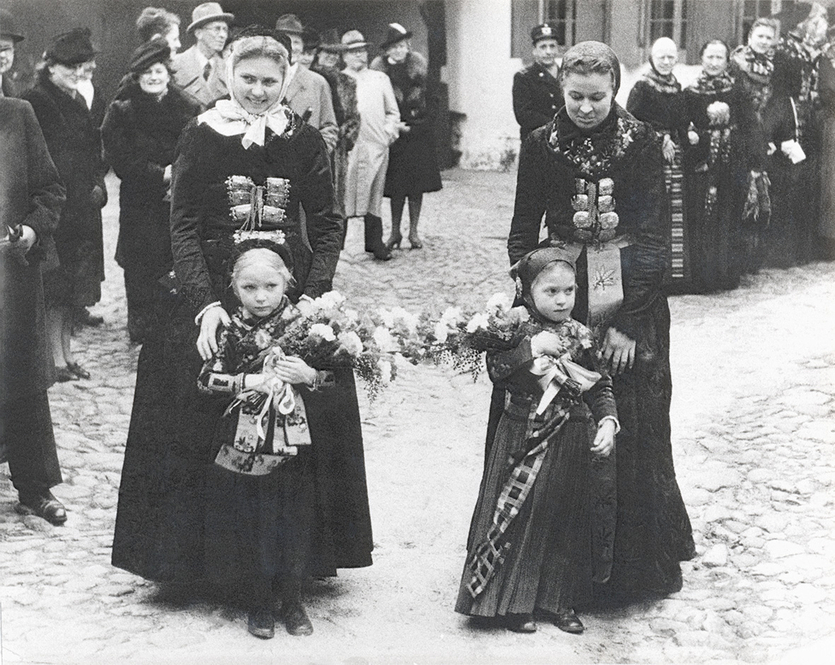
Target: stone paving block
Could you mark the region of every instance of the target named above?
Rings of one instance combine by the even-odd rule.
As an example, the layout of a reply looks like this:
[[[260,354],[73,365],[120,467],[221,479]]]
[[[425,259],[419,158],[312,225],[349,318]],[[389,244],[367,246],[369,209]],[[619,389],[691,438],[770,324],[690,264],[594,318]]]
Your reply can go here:
[[[765,543],[764,549],[768,556],[774,559],[786,557],[804,553],[804,548],[800,545],[794,542],[783,540],[770,540]]]

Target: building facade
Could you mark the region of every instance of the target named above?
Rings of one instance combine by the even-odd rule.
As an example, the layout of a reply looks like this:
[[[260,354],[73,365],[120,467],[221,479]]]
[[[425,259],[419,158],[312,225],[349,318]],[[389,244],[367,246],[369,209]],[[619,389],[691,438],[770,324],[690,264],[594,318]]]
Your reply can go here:
[[[303,22],[321,30],[359,28],[373,45],[383,41],[388,23],[397,21],[413,32],[413,47],[427,55],[439,111],[438,136],[440,161],[444,167],[456,162],[466,168],[510,168],[519,150],[518,130],[512,110],[511,87],[514,73],[530,60],[529,30],[533,25],[548,20],[556,25],[562,48],[591,38],[609,43],[623,60],[625,85],[619,97],[624,99],[655,38],[671,36],[681,48],[681,63],[695,65],[701,44],[711,38],[723,38],[733,46],[741,42],[754,18],[779,12],[782,0],[223,0],[222,6],[236,15],[236,24],[264,23],[271,26],[282,13],[297,13]],[[27,38],[18,48],[16,74],[23,84],[32,77],[33,69],[51,36],[78,26],[89,26],[100,51],[96,81],[105,96],[111,96],[127,67],[131,52],[137,45],[134,23],[142,8],[150,4],[176,12],[181,18],[184,33],[196,0],[0,0],[16,17]],[[193,41],[183,34],[184,49]]]

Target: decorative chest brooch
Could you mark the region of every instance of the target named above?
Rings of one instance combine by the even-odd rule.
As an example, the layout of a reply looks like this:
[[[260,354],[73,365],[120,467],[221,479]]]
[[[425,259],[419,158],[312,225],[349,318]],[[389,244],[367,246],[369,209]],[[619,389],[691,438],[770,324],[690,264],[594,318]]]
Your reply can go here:
[[[231,217],[236,223],[240,223],[242,229],[258,229],[264,226],[275,227],[282,224],[286,216],[286,209],[289,199],[291,186],[288,179],[268,177],[264,186],[256,185],[252,179],[247,176],[232,175],[226,181],[228,199]]]
[[[608,242],[614,238],[619,221],[619,215],[615,212],[614,181],[610,178],[603,178],[596,183],[588,181],[579,177],[575,181],[575,194],[572,199],[572,206],[575,211],[573,218],[574,234],[574,239],[581,243],[600,242]]]

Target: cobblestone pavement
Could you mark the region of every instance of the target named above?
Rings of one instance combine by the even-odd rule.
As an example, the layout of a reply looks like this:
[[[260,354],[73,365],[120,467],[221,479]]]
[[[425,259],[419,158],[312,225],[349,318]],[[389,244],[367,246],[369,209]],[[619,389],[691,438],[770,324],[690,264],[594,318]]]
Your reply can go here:
[[[272,641],[259,641],[246,634],[244,611],[211,601],[188,602],[171,598],[153,584],[109,566],[112,530],[138,350],[127,343],[121,271],[110,261],[103,302],[93,310],[107,319],[102,329],[83,329],[74,342],[93,379],[54,386],[50,397],[65,482],[53,491],[68,505],[69,521],[57,529],[38,518],[17,516],[5,465],[0,474],[0,593],[3,663],[361,663],[746,662],[831,662],[835,608],[835,537],[833,533],[835,470],[835,344],[834,340],[835,264],[818,264],[786,271],[765,271],[730,294],[673,298],[674,449],[681,488],[693,521],[699,556],[685,565],[685,589],[667,599],[613,612],[582,615],[588,631],[573,637],[542,621],[538,634],[524,636],[476,626],[451,611],[463,560],[466,532],[480,477],[489,384],[432,368],[403,366],[397,381],[373,404],[361,401],[376,549],[374,566],[310,585],[308,606],[316,631],[311,638],[292,638],[281,632]],[[445,190],[425,199],[422,251],[400,250],[392,263],[376,263],[362,251],[360,223],[352,223],[335,284],[358,307],[401,304],[411,310],[450,303],[478,305],[497,290],[510,290],[503,247],[513,201],[513,175],[454,171],[444,174]],[[108,256],[113,253],[117,208],[112,203],[105,212]]]

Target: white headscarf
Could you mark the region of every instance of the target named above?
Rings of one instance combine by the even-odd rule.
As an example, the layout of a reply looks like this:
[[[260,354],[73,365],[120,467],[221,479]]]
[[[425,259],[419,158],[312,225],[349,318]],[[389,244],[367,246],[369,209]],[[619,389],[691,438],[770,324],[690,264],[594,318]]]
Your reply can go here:
[[[242,135],[241,142],[244,148],[248,148],[253,144],[264,147],[267,127],[278,136],[284,133],[292,117],[292,112],[283,102],[289,82],[287,74],[289,55],[285,47],[273,38],[266,36],[254,36],[240,39],[233,43],[226,73],[226,83],[232,99],[216,101],[215,107],[198,116],[198,124],[207,123],[212,129],[225,136]],[[270,46],[276,47],[282,52],[285,62],[282,69],[283,80],[277,100],[271,107],[258,114],[248,113],[235,97],[233,88],[234,70],[241,60],[240,55],[244,48],[252,46],[255,41],[260,41],[264,44],[271,42]]]

